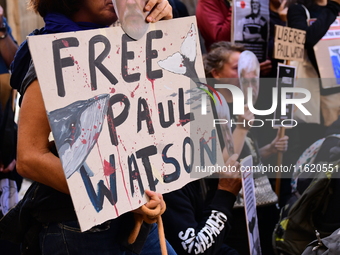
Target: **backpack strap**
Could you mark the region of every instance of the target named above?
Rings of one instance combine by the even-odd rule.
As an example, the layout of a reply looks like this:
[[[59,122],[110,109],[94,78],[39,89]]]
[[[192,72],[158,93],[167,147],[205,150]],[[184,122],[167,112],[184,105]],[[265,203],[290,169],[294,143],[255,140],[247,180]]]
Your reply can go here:
[[[319,151],[326,139],[333,137],[338,138],[340,141],[340,134],[332,134],[318,140],[311,145],[311,146],[307,148],[299,158],[295,166],[295,170],[292,177],[291,183],[292,189],[292,193],[296,193],[297,191],[297,181],[300,176],[303,172],[301,171],[307,163],[308,164],[313,164],[315,159],[318,155]]]
[[[307,17],[306,21],[309,27],[310,14],[307,8],[302,4],[300,5],[305,9],[306,17]]]

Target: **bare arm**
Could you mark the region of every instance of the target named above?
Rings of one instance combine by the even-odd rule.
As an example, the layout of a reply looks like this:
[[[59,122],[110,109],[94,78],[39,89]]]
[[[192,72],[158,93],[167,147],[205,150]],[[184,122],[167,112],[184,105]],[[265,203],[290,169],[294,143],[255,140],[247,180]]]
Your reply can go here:
[[[27,89],[21,105],[20,115],[18,129],[17,170],[22,176],[49,186],[64,193],[69,193],[67,184],[60,159],[50,152],[48,138],[51,130],[49,125],[43,100],[38,81],[36,79]]]
[[[241,180],[241,176],[239,171],[240,165],[237,161],[237,159],[239,155],[238,154],[234,154],[230,157],[229,157],[225,164],[225,165],[230,167],[231,171],[229,172],[224,172],[220,173],[220,176],[218,185],[218,189],[227,191],[233,193],[236,197],[239,192],[241,188],[242,183]],[[238,170],[236,171],[233,170]]]

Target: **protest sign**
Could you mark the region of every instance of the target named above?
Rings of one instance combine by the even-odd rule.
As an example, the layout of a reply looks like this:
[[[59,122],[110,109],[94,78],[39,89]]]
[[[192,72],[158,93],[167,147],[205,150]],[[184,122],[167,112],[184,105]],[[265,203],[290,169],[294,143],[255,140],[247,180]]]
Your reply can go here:
[[[274,113],[274,126],[277,127],[282,127],[282,123],[284,123],[284,127],[293,127],[295,124],[293,120],[293,104],[285,104],[286,108],[285,113],[285,115],[282,115],[281,108],[282,104],[281,103],[281,98],[282,88],[285,87],[290,87],[290,88],[294,87],[295,81],[295,70],[296,68],[294,66],[284,65],[280,63],[278,65],[278,70],[276,82],[277,96],[277,107],[275,112]],[[289,92],[285,94],[287,100],[293,99],[294,94],[293,92]]]
[[[266,61],[267,55],[267,45],[269,33],[269,0],[235,0],[233,6],[233,10],[232,41],[234,42],[243,44],[247,50],[254,52],[260,62]]]
[[[250,255],[261,255],[260,237],[259,234],[256,206],[255,189],[253,175],[251,169],[252,165],[253,167],[252,157],[253,156],[249,155],[240,162],[241,166],[241,169],[245,169],[242,172],[242,184],[244,204],[245,213],[246,219],[247,229],[249,244]]]
[[[340,17],[337,17],[321,40],[314,46],[314,50],[319,72],[321,80],[321,89],[320,106],[323,119],[325,126],[330,126],[333,122],[337,120],[340,114]],[[309,22],[313,23],[316,19],[313,19]]]
[[[337,18],[330,27],[329,29],[323,37],[314,47],[315,55],[317,62],[320,75],[321,78],[327,78],[322,80],[322,87],[325,88],[340,87],[340,26],[340,17]],[[310,22],[312,23],[316,20],[312,20]]]
[[[306,31],[292,28],[283,26],[275,25],[274,53],[273,57],[277,59],[288,60],[292,60],[303,61],[304,57],[304,48],[306,33]]]
[[[144,190],[148,189],[163,193],[178,189],[187,183],[194,180],[191,175],[196,166],[223,164],[223,161],[211,114],[200,116],[200,93],[206,92],[190,85],[195,78],[204,77],[204,72],[195,17],[151,23],[148,31],[141,39],[136,41],[127,36],[119,26],[101,29],[29,37],[28,41],[53,135],[63,167],[81,229],[84,231],[109,219],[115,218],[144,204],[147,200]],[[200,179],[210,173],[202,173]]]

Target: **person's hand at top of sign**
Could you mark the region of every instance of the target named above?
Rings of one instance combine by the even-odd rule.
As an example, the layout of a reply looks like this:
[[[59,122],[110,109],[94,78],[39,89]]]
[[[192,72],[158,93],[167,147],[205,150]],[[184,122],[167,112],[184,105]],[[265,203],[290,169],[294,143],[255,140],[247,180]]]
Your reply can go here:
[[[287,4],[287,0],[283,0],[280,5],[278,9],[277,8],[277,12],[279,15],[281,20],[286,22],[287,20],[287,16],[288,8],[286,4]]]
[[[172,19],[172,8],[167,0],[112,0],[115,7],[118,18],[122,28],[130,37],[136,40],[140,39],[144,35],[148,29],[148,24],[149,22],[153,23],[161,19]]]
[[[230,192],[236,196],[239,192],[242,186],[240,168],[240,164],[237,160],[239,156],[238,154],[233,154],[233,155],[229,157],[227,161],[225,162],[226,170],[219,173],[219,176],[218,189],[223,190]]]
[[[172,12],[172,8],[168,1],[166,0],[149,0],[145,6],[144,10],[148,12],[150,12],[146,19],[149,22],[156,22],[162,19],[166,20],[171,19],[172,19],[173,15]]]
[[[282,0],[284,1],[278,0],[270,0],[270,10],[276,12],[279,16],[281,20],[286,22],[287,20],[287,15],[288,9],[287,4],[287,0]]]
[[[261,77],[264,76],[268,75],[271,72],[272,68],[272,61],[268,59],[266,60],[265,61],[260,63],[260,73]]]

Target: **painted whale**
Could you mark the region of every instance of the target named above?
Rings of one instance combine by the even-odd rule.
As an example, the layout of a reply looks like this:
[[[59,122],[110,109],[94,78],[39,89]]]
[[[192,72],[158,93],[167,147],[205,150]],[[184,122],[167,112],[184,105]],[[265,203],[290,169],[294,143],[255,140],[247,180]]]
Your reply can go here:
[[[103,94],[94,97],[87,100],[77,101],[65,107],[49,112],[48,115],[54,138],[66,177],[67,179],[84,164],[88,155],[97,141],[101,131],[105,116],[107,112],[109,98],[109,94]]]

